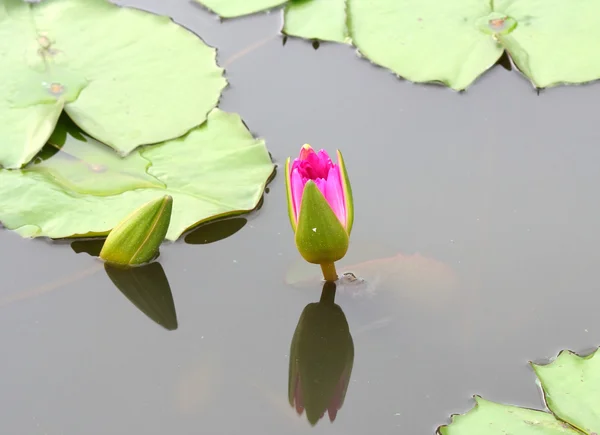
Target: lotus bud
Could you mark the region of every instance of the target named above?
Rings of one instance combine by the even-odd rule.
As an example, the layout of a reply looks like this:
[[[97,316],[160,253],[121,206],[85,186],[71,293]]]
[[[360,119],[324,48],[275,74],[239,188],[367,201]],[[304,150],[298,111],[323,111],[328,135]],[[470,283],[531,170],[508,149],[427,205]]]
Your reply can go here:
[[[159,247],[166,235],[170,221],[173,199],[167,195],[151,201],[136,210],[120,222],[109,234],[100,253],[100,257],[108,263],[126,266],[139,265],[150,261],[157,255]]]
[[[354,356],[354,347],[347,320],[341,308],[334,303],[335,283],[326,282],[320,302],[307,305],[301,315],[291,343],[288,388],[289,403],[300,416],[306,410],[306,416],[311,425],[315,425],[327,411],[330,421],[334,421],[344,402],[352,371]]]
[[[329,279],[325,269],[330,266],[334,272],[333,263],[344,257],[347,251],[354,218],[352,192],[342,155],[339,150],[337,151],[338,163],[334,164],[325,150],[315,152],[310,145],[306,144],[301,149],[299,157],[292,162],[289,157],[286,162],[286,188],[290,221],[295,233],[295,242],[300,253],[307,262],[321,265],[326,279]],[[336,274],[331,280],[338,279]]]

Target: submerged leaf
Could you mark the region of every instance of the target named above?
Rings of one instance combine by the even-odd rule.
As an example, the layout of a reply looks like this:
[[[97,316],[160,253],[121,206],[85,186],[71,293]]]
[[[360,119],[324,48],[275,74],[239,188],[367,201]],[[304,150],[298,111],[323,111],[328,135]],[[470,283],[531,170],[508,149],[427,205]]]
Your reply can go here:
[[[139,10],[117,6],[106,0],[50,0],[34,3],[17,0],[4,0],[0,5],[0,50],[2,54],[4,95],[0,100],[0,167],[19,168],[28,161],[44,146],[63,108],[82,130],[126,155],[139,145],[160,142],[180,136],[204,121],[208,113],[217,103],[226,81],[215,61],[215,50],[207,46],[195,35],[167,18]],[[48,115],[49,110],[58,100],[62,107]],[[44,122],[49,125],[38,134],[31,135]]]
[[[173,200],[171,196],[165,196],[151,201],[136,210],[120,222],[109,234],[100,253],[100,258],[109,263],[121,265],[138,265],[146,263],[153,259],[157,254],[160,246],[164,239],[168,229],[171,216]]]
[[[215,109],[209,114],[208,121],[182,138],[136,150],[125,158],[121,158],[80,131],[65,124],[59,128],[52,139],[60,149],[57,153],[55,147],[47,148],[36,160],[22,170],[0,170],[0,182],[6,194],[0,196],[0,223],[26,237],[45,236],[55,238],[78,236],[105,235],[127,215],[149,201],[170,194],[174,201],[171,223],[166,238],[174,241],[187,229],[208,220],[249,211],[256,207],[274,167],[263,141],[254,138],[238,116]]]

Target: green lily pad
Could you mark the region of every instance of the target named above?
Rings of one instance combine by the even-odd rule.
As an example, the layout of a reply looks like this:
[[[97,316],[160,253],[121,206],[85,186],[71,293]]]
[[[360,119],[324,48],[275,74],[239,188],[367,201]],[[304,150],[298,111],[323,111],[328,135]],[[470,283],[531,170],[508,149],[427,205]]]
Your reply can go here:
[[[351,26],[350,31],[354,43],[366,57],[408,79],[417,82],[442,82],[455,89],[464,89],[495,62],[506,48],[520,70],[539,88],[551,86],[561,83],[580,83],[600,78],[600,59],[597,55],[596,41],[600,40],[600,30],[595,18],[600,12],[600,3],[595,0],[580,0],[575,8],[571,3],[560,0],[541,1],[537,0],[458,0],[452,2],[397,0],[347,0]]]
[[[575,8],[572,2],[561,0],[454,0],[450,1],[428,0],[290,0],[273,2],[272,6],[285,4],[283,32],[289,36],[353,43],[365,57],[402,77],[415,82],[438,82],[462,91],[498,61],[505,50],[509,53],[517,67],[538,89],[564,83],[583,83],[600,78],[600,58],[597,54],[597,43],[600,39],[600,29],[596,18],[600,13],[600,3],[596,0],[578,0]],[[223,8],[227,7],[227,16],[238,16],[264,9],[265,0],[196,0],[204,4],[217,3]],[[212,9],[220,15],[219,8]]]
[[[478,435],[484,433],[490,435],[555,435],[559,434],[576,435],[598,435],[600,431],[600,415],[597,409],[597,404],[600,397],[600,358],[598,350],[584,358],[569,351],[563,351],[552,363],[545,365],[531,364],[541,384],[546,403],[551,413],[498,404],[476,397],[476,406],[466,414],[454,416],[451,423],[438,429],[439,435]]]
[[[180,136],[205,121],[207,115],[217,104],[221,91],[226,85],[222,69],[216,65],[214,49],[206,45],[195,35],[167,18],[139,10],[117,6],[105,0],[46,0],[36,3],[28,3],[22,0],[4,0],[0,6],[0,53],[4,71],[3,80],[4,98],[0,99],[0,167],[19,168],[30,160],[44,146],[63,108],[78,126],[90,135],[125,155],[140,145],[162,142]]]
[[[540,89],[562,83],[583,83],[600,78],[600,58],[598,54],[598,41],[600,41],[600,28],[597,23],[597,17],[600,13],[600,2],[593,0],[578,0],[576,4],[559,0],[540,1],[536,0],[495,0],[495,10],[513,18],[518,23],[514,31],[504,35],[500,35],[499,39],[510,54],[518,68]]]
[[[516,435],[582,435],[580,432],[563,422],[558,420],[551,414],[544,412],[491,402],[475,396],[476,406],[466,414],[454,416],[451,425],[443,426],[438,429],[438,435],[505,435],[509,434]]]
[[[553,363],[546,365],[532,365],[541,383],[544,393],[545,400],[548,407],[557,417],[568,422],[588,435],[600,433],[600,415],[597,404],[600,400],[600,355],[597,351],[585,357],[581,357],[569,351],[562,351]]]
[[[455,89],[464,89],[498,60],[504,50],[501,44],[495,40],[493,36],[481,31],[477,24],[481,17],[486,17],[492,12],[489,0],[460,0],[441,2],[437,0],[421,0],[417,2],[406,0],[348,0],[350,31],[353,42],[362,54],[374,62],[388,68],[406,79],[417,82],[441,82]]]
[[[298,0],[294,1],[290,1],[285,8],[283,32],[288,35],[310,39],[316,39],[326,41],[343,42],[349,42],[349,37],[346,22],[346,0],[329,0],[325,1],[303,0]]]
[[[254,209],[258,203],[274,167],[263,141],[254,138],[237,115],[215,109],[209,114],[207,122],[189,132],[185,137],[141,148],[122,158],[79,130],[66,117],[62,118],[51,140],[54,146],[48,145],[38,157],[22,170],[0,170],[0,182],[6,194],[0,196],[0,223],[26,237],[46,236],[53,238],[104,235],[135,209],[154,199],[168,195],[173,196],[173,209],[167,239],[176,240],[186,229],[214,218],[237,214]]]

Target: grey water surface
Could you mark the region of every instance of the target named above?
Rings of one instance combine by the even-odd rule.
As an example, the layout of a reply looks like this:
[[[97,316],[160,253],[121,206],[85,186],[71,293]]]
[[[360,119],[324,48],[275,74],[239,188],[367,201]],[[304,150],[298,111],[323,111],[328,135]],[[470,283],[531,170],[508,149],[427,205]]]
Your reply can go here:
[[[350,46],[322,43],[316,51],[309,42],[291,38],[283,45],[280,11],[222,22],[202,8],[186,0],[131,0],[123,3],[170,16],[219,49],[218,62],[225,67],[230,86],[224,91],[220,108],[240,114],[254,134],[265,138],[279,170],[259,210],[235,222],[205,227],[162,249],[159,264],[146,275],[126,276],[108,271],[79,244],[23,239],[6,229],[0,232],[0,435],[216,435],[315,434],[354,435],[431,434],[453,414],[470,410],[474,393],[495,401],[536,408],[544,406],[527,361],[545,362],[564,348],[586,353],[600,343],[598,263],[600,259],[600,135],[598,131],[599,84],[537,91],[518,73],[496,65],[463,94],[439,86],[410,84],[360,58]],[[319,269],[300,262],[287,216],[282,164],[288,155],[296,155],[303,142],[316,148],[343,149],[354,192],[356,217],[347,267],[366,279],[364,285],[339,289],[336,301],[345,314],[354,345],[354,363],[345,401],[332,424],[326,414],[314,427],[288,404],[288,373],[291,340],[304,306],[320,299]],[[140,289],[153,285],[150,300],[139,302]]]

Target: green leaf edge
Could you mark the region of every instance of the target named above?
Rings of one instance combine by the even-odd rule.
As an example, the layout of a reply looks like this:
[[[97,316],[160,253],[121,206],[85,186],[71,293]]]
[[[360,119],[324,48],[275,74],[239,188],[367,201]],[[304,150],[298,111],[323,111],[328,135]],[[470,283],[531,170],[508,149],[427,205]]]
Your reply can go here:
[[[567,358],[572,359],[585,360],[592,359],[600,350],[600,346],[588,355],[582,356],[570,350],[565,349],[560,351],[555,359],[546,364],[539,364],[529,361],[530,366],[532,367],[540,384],[543,398],[547,411],[529,408],[517,407],[523,409],[528,409],[540,412],[545,412],[553,416],[558,420],[566,424],[572,429],[585,435],[585,431],[557,415],[548,405],[544,383],[539,375],[539,371],[547,368]],[[453,414],[450,416],[451,422],[447,424],[441,425],[436,429],[436,435],[447,435],[446,430],[450,425],[455,423],[462,418],[475,411],[482,402],[486,402],[506,406],[515,406],[513,405],[507,405],[487,400],[478,395],[474,395],[475,406],[463,414]]]
[[[586,433],[584,429],[579,427],[568,421],[563,417],[559,416],[551,407],[548,400],[545,386],[546,384],[542,381],[542,377],[539,375],[540,371],[544,371],[554,365],[567,359],[583,361],[591,359],[599,352],[600,348],[597,348],[588,355],[582,356],[573,351],[567,349],[561,350],[555,359],[546,364],[537,364],[531,361],[529,363],[534,371],[541,387],[544,403],[548,410],[559,420],[564,422],[584,434]]]
[[[436,435],[448,435],[448,429],[451,425],[460,423],[460,421],[472,413],[477,412],[479,406],[486,403],[511,408],[515,408],[537,412],[546,414],[555,418],[559,422],[566,424],[571,429],[575,432],[585,435],[586,434],[574,426],[570,423],[559,418],[553,413],[546,410],[539,410],[531,408],[515,406],[516,405],[508,405],[492,401],[485,399],[479,395],[474,395],[475,405],[465,413],[461,414],[454,414],[450,416],[451,422],[440,426],[436,429]]]

